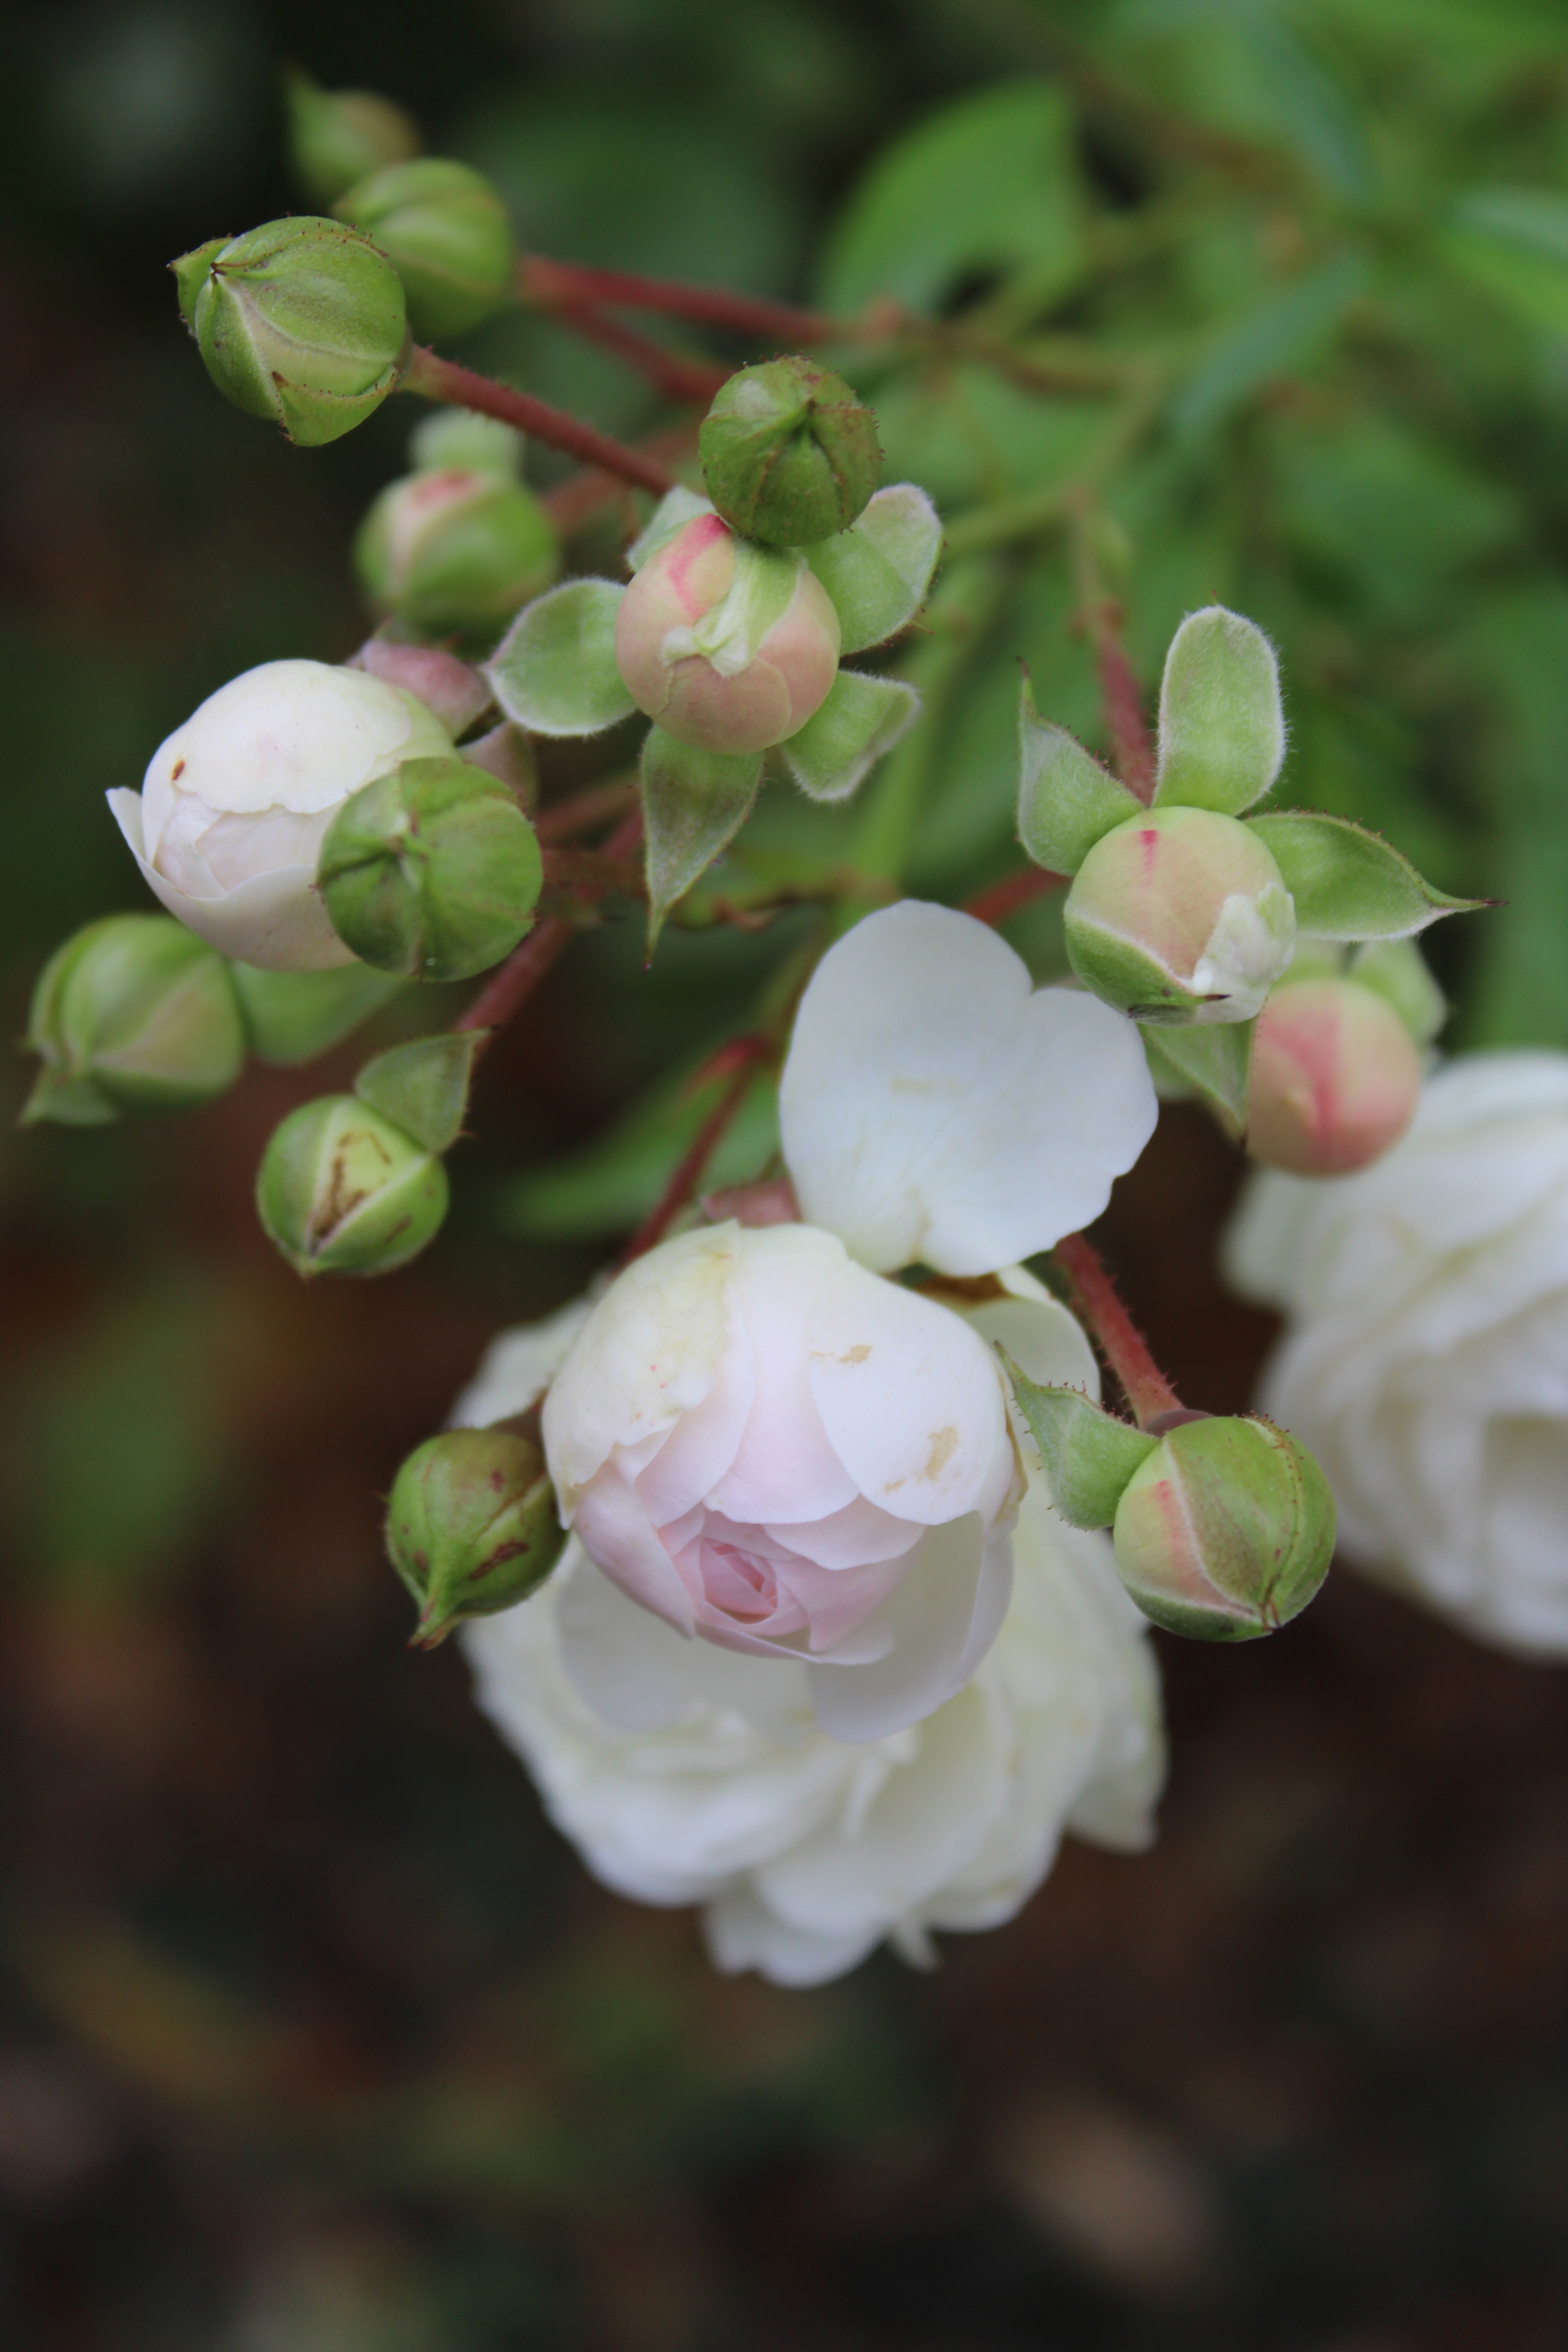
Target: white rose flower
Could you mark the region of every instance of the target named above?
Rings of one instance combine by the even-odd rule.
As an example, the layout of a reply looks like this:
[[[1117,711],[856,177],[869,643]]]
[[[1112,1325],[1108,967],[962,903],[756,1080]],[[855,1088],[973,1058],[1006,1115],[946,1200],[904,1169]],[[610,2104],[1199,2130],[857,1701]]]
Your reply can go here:
[[[429,709],[412,695],[364,672],[300,659],[266,663],[231,680],[205,701],[152,757],[140,794],[123,787],[106,796],[147,883],[169,912],[226,955],[271,970],[321,970],[354,960],[333,929],[314,883],[321,844],[338,808],[352,793],[412,758],[452,756],[452,739]]]
[[[825,957],[804,996],[780,1092],[784,1150],[805,1223],[695,1230],[647,1253],[612,1284],[577,1334],[543,1404],[543,1443],[563,1512],[598,1569],[679,1633],[805,1672],[819,1725],[843,1740],[879,1740],[929,1714],[963,1687],[994,1641],[1008,1605],[1012,1524],[1023,1480],[998,1359],[949,1297],[885,1278],[918,1262],[938,1276],[995,1276],[1097,1213],[1151,1133],[1156,1110],[1141,1044],[1131,1024],[1092,997],[1067,990],[1033,991],[1026,966],[987,927],[950,909],[908,902],[868,917]],[[1024,1329],[1012,1351],[1027,1364],[1029,1323],[1056,1313],[1040,1286],[1020,1277],[1006,1311]]]
[[[663,1905],[700,1903],[714,1963],[794,1986],[819,1983],[853,1967],[887,1937],[909,1960],[927,1962],[932,1928],[983,1929],[1012,1918],[1047,1874],[1064,1830],[1123,1851],[1145,1845],[1163,1770],[1157,1676],[1146,1623],[1119,1588],[1107,1537],[1073,1532],[1054,1516],[1037,1475],[1022,1503],[1014,1540],[1017,1576],[999,1637],[967,1685],[921,1721],[869,1742],[836,1740],[816,1719],[810,1665],[685,1640],[601,1575],[575,1539],[542,1595],[463,1629],[480,1704],[534,1774],[552,1818],[604,1883],[635,1899]],[[974,1309],[981,1331],[1026,1353],[1034,1375],[1099,1388],[1094,1359],[1074,1320],[1026,1278],[1014,1277],[1016,1294]],[[579,1305],[546,1325],[499,1340],[457,1412],[459,1422],[486,1423],[525,1407],[588,1313]]]
[[[1568,1055],[1500,1051],[1452,1062],[1429,1080],[1409,1133],[1377,1163],[1352,1177],[1315,1180],[1268,1172],[1255,1180],[1229,1238],[1226,1267],[1237,1288],[1286,1312],[1289,1326],[1263,1381],[1260,1407],[1311,1448],[1330,1478],[1339,1505],[1342,1548],[1354,1561],[1489,1640],[1521,1650],[1568,1655]]]

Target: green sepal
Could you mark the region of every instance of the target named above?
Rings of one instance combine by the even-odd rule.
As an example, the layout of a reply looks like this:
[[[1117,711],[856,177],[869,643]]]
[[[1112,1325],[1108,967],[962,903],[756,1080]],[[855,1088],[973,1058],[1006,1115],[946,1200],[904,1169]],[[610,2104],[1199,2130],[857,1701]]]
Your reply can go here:
[[[1069,1525],[1084,1529],[1100,1529],[1111,1524],[1125,1488],[1135,1472],[1160,1441],[1106,1412],[1079,1389],[1032,1382],[1004,1349],[999,1349],[1016,1400],[1037,1446],[1054,1507]]]
[[[354,1081],[354,1095],[433,1154],[444,1154],[458,1138],[466,1112],[473,1064],[482,1039],[482,1031],[441,1034],[416,1039],[384,1051],[364,1066]]]
[[[1413,940],[1406,939],[1373,942],[1359,949],[1350,961],[1346,976],[1382,997],[1393,1007],[1418,1047],[1432,1045],[1448,1016],[1447,1000]]]
[[[1448,896],[1429,885],[1389,842],[1346,819],[1314,812],[1287,811],[1248,819],[1274,856],[1295,903],[1299,931],[1342,941],[1408,938],[1447,913],[1477,910],[1490,902]]]
[[[650,958],[668,910],[735,835],[752,809],[763,772],[761,753],[719,754],[681,743],[656,724],[646,738],[640,765],[649,906],[647,948]]]
[[[206,279],[212,259],[232,241],[226,236],[214,238],[171,262],[168,267],[175,278],[181,316],[188,331],[195,335],[195,311],[196,300]]]
[[[664,496],[647,526],[627,550],[625,560],[634,576],[654,554],[698,516],[714,511],[710,499],[679,483]]]
[[[1285,731],[1277,659],[1268,637],[1251,621],[1216,605],[1188,616],[1178,628],[1167,654],[1160,701],[1155,805],[1191,805],[1237,817],[1271,787],[1284,758]]]
[[[920,715],[921,697],[916,688],[901,680],[841,670],[819,709],[778,749],[792,776],[809,798],[821,803],[837,803],[852,793],[873,764],[897,743]]]
[[[328,1051],[401,991],[406,983],[402,977],[357,962],[321,971],[289,972],[234,962],[228,968],[241,1007],[251,1050],[259,1059],[275,1066],[298,1066]]]
[[[847,656],[884,643],[910,624],[925,598],[941,551],[942,532],[937,510],[925,491],[906,482],[879,489],[853,526],[809,547],[806,560],[837,608],[842,634],[841,652]]]
[[[1027,675],[1021,688],[1018,729],[1020,778],[1017,804],[1017,833],[1026,853],[1036,864],[1052,872],[1073,876],[1095,844],[1116,826],[1141,814],[1142,805],[1134,794],[1095,760],[1065,729],[1039,718]]]
[[[117,1122],[123,1114],[86,1077],[74,1078],[47,1066],[39,1072],[17,1120],[24,1127],[46,1121],[81,1128]]]
[[[506,717],[533,732],[549,737],[593,736],[628,718],[637,707],[620,677],[614,649],[616,621],[625,589],[608,580],[587,578],[569,581],[522,608],[484,672]]]
[[[1174,1074],[1182,1093],[1197,1095],[1216,1116],[1233,1140],[1239,1139],[1246,1129],[1252,1051],[1257,1018],[1240,1024],[1140,1024],[1157,1088],[1163,1065]]]

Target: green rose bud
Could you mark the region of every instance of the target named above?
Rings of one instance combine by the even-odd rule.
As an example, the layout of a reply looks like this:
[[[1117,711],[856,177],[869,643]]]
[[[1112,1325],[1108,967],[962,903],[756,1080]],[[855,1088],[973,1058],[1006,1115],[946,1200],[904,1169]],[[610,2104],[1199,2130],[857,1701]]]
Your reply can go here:
[[[866,508],[879,482],[882,459],[875,417],[842,379],[805,358],[783,358],[741,370],[720,390],[700,431],[699,447],[707,490],[721,516],[741,535],[774,546],[805,546],[848,529]]]
[[[286,1118],[268,1143],[257,1181],[257,1204],[263,1229],[301,1276],[337,1273],[368,1276],[394,1270],[422,1251],[440,1227],[448,1203],[448,1185],[442,1161],[357,1097],[342,1094],[310,1101]]]
[[[542,881],[542,859],[534,830],[502,783],[479,768],[457,759],[411,761],[353,795],[335,816],[322,845],[317,877],[332,926],[356,955],[380,969],[437,981],[463,980],[497,963],[515,947],[529,926]]]
[[[359,577],[372,603],[415,629],[435,636],[479,632],[492,639],[499,626],[552,582],[559,569],[558,542],[541,505],[521,482],[496,473],[457,468],[413,474],[389,485],[373,505],[356,538],[353,553]]]
[[[205,246],[174,265],[183,307],[211,376],[226,396],[247,413],[275,420],[298,445],[317,446],[332,441],[366,418],[395,386],[408,340],[405,299],[397,271],[367,238],[332,220],[306,216],[275,221],[224,244]]]
[[[531,1594],[547,1579],[567,1540],[557,1514],[554,1491],[538,1445],[502,1428],[453,1430],[425,1442],[403,1464],[392,1490],[385,1532],[390,1560],[421,1610],[414,1643],[430,1649],[466,1618],[506,1610]]]
[[[1314,1596],[1328,1571],[1335,1541],[1335,1508],[1327,1480],[1312,1456],[1284,1432],[1259,1419],[1197,1416],[1169,1429],[1130,1477],[1115,1512],[1113,1539],[1117,1569],[1131,1596],[1152,1621],[1175,1633],[1214,1641],[1247,1640],[1274,1631],[1298,1614]]]
[[[1242,1023],[1258,1013],[1270,986],[1290,962],[1296,929],[1294,904],[1275,859],[1254,826],[1201,808],[1179,806],[1149,810],[1112,828],[1089,848],[1067,898],[1064,919],[1068,957],[1077,974],[1091,991],[1143,1023]]]
[[[325,91],[302,72],[291,71],[286,78],[285,92],[292,160],[300,180],[313,202],[328,205],[348,187],[384,166],[417,156],[421,141],[414,121],[401,108],[378,94],[362,90]]]
[[[22,1118],[80,1125],[104,1123],[125,1112],[167,1112],[192,1108],[223,1093],[239,1075],[245,1054],[245,1025],[225,960],[175,921],[162,916],[126,915],[92,923],[64,944],[46,966],[34,992],[27,1044],[45,1065]]]
[[[333,205],[337,216],[369,235],[395,266],[403,282],[414,331],[424,339],[439,339],[461,333],[510,301],[515,253],[510,226],[502,201],[482,175],[454,161],[426,158],[389,166],[353,187]]]
[[[456,407],[437,406],[419,421],[409,436],[408,453],[412,471],[418,472],[457,469],[515,478],[521,472],[525,445],[523,435],[500,420]]]

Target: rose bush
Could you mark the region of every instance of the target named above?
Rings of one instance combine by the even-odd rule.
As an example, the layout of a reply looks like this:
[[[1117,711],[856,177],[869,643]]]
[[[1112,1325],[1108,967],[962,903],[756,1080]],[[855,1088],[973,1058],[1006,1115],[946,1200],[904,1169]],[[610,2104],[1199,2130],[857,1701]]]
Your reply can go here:
[[[1263,1382],[1259,1404],[1311,1448],[1328,1475],[1339,1505],[1342,1549],[1358,1563],[1488,1639],[1522,1650],[1568,1654],[1568,1055],[1519,1052],[1483,1054],[1448,1065],[1428,1082],[1410,1131],[1381,1161],[1355,1176],[1317,1181],[1268,1171],[1256,1178],[1228,1242],[1228,1269],[1238,1288],[1285,1311],[1288,1326]]]

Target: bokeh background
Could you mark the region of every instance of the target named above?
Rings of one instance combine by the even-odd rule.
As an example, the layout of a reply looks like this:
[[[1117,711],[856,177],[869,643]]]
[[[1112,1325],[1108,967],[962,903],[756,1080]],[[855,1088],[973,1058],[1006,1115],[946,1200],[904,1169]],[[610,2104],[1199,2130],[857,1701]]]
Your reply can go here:
[[[1073,1847],[1015,1927],[947,1946],[930,1978],[885,1960],[809,1994],[713,1977],[689,1917],[636,1910],[589,1883],[471,1703],[460,1656],[406,1652],[407,1604],[380,1558],[376,1500],[498,1328],[568,1297],[637,1213],[670,1150],[668,1077],[722,1031],[778,940],[673,935],[647,982],[629,925],[582,941],[487,1062],[452,1223],[426,1259],[385,1283],[301,1288],[254,1226],[251,1172],[278,1117],[354,1066],[265,1072],[184,1122],[16,1132],[26,1063],[0,1063],[0,2341],[49,2352],[1552,2352],[1568,2341],[1568,1690],[1562,1671],[1490,1655],[1344,1573],[1286,1636],[1232,1655],[1162,1642],[1175,1759],[1159,1847],[1135,1862]],[[562,257],[850,303],[879,289],[1110,355],[1101,381],[1046,399],[954,362],[873,389],[894,457],[958,514],[1070,473],[1135,367],[1152,369],[1150,415],[1110,481],[1132,651],[1146,679],[1183,608],[1221,595],[1277,632],[1291,691],[1291,796],[1384,824],[1438,882],[1509,900],[1437,941],[1458,1044],[1568,1043],[1568,41],[1559,0],[35,0],[3,22],[0,250],[0,999],[15,1037],[42,956],[79,921],[144,901],[101,799],[225,677],[285,653],[341,659],[364,633],[346,549],[414,421],[396,403],[330,450],[299,453],[217,399],[177,324],[167,258],[291,206],[276,69],[383,89],[504,186],[528,243]],[[1044,707],[1093,736],[1094,694],[1060,549],[1026,541],[958,573],[959,652],[942,651],[915,887],[954,898],[1007,864],[1015,657],[1029,656]],[[1104,1233],[1162,1360],[1206,1406],[1244,1403],[1270,1326],[1218,1287],[1213,1251],[1241,1165],[1196,1112],[1173,1109]],[[663,422],[637,381],[547,327],[514,320],[471,337],[467,355],[632,435]],[[885,145],[993,86],[1032,87],[1040,125],[1022,158],[986,116],[864,191]],[[1047,913],[1016,934],[1043,971],[1055,953]]]

